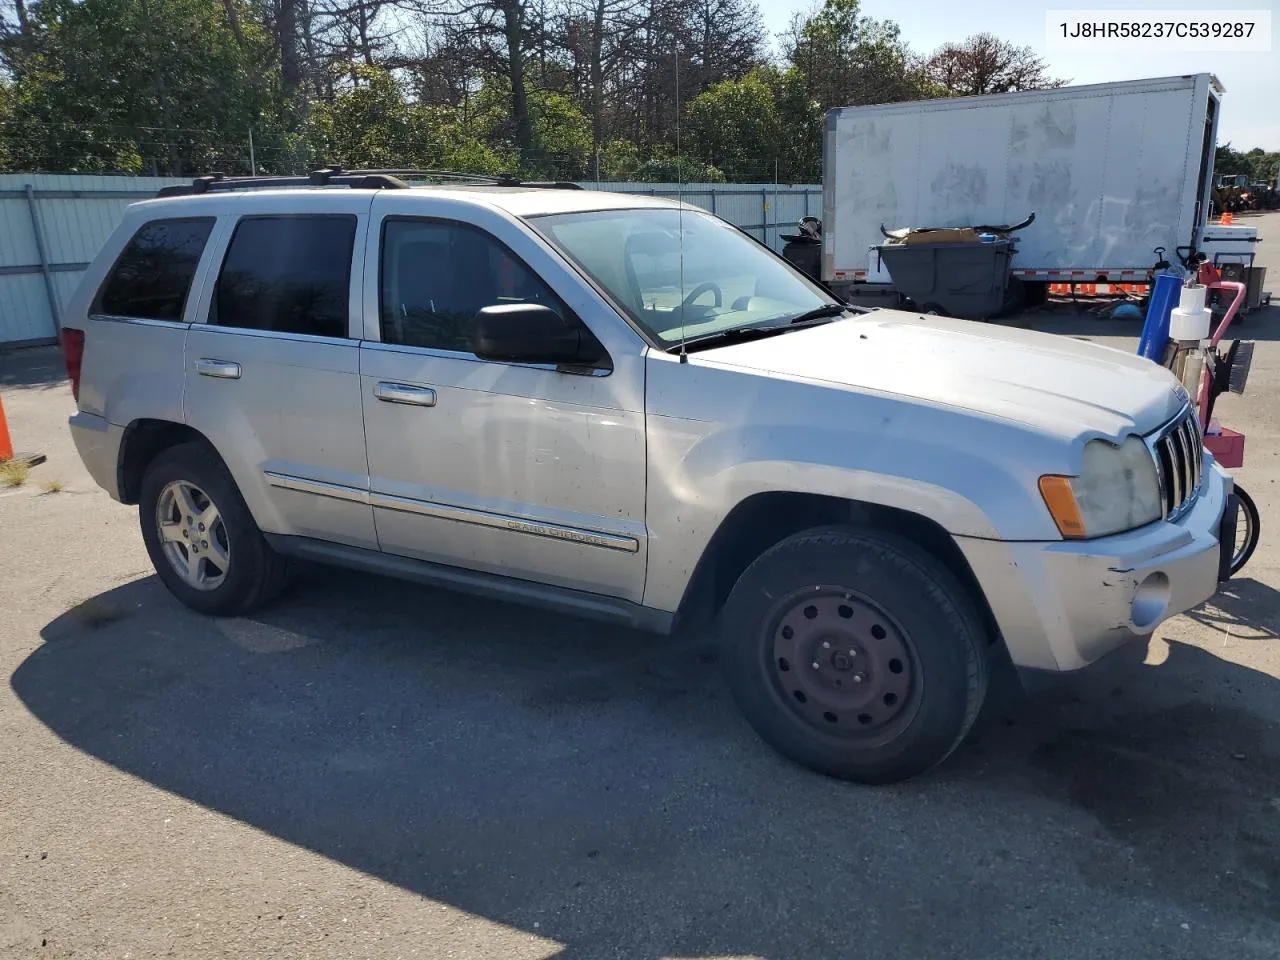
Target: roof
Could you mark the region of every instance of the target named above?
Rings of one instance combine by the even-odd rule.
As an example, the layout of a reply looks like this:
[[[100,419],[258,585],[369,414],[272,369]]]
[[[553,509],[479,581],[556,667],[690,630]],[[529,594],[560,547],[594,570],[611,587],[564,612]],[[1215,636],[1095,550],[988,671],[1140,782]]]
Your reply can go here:
[[[383,195],[394,198],[408,210],[421,201],[447,199],[500,210],[520,218],[550,214],[615,209],[677,209],[678,202],[649,196],[583,189],[569,190],[493,185],[418,185],[398,190],[378,190],[307,186],[223,191],[146,200],[134,205],[152,212],[161,209],[172,209],[173,215],[210,214],[228,207],[263,212],[274,209],[294,213],[310,208],[312,199],[343,197]],[[700,209],[685,203],[685,209]]]

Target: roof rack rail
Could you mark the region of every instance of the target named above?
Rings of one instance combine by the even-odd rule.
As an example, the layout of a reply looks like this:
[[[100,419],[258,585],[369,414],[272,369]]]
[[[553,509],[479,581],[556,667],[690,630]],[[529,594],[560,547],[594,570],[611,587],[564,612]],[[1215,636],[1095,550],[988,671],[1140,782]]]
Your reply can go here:
[[[197,177],[191,183],[163,187],[157,192],[158,197],[186,196],[240,190],[297,187],[346,187],[354,189],[405,189],[410,185],[395,176],[378,172],[348,172],[339,167],[324,167],[312,171],[306,176],[265,176],[227,177],[219,172]]]
[[[557,189],[582,189],[579,184],[562,181],[524,181],[510,174],[488,175],[429,169],[368,169],[346,170],[338,166],[318,168],[305,176],[247,176],[228,177],[219,172],[197,177],[190,183],[163,187],[157,193],[157,197],[172,197],[241,190],[299,187],[321,187],[338,186],[356,189],[402,189],[410,187],[405,178],[463,182],[476,185]]]
[[[401,178],[447,180],[467,182],[484,185],[556,189],[583,189],[579,184],[566,181],[526,181],[508,173],[494,175],[469,173],[435,169],[362,169],[347,171],[348,174],[383,175]]]

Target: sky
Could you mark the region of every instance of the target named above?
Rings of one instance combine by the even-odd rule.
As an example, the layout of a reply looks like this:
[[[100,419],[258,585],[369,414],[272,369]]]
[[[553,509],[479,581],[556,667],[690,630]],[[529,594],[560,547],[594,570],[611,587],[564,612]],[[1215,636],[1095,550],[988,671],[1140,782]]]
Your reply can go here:
[[[861,0],[863,14],[899,23],[902,37],[916,52],[930,52],[946,42],[958,41],[971,34],[986,31],[1018,44],[1030,46],[1048,62],[1051,75],[1068,79],[1073,84],[1097,83],[1207,72],[1215,74],[1225,88],[1217,142],[1243,151],[1257,146],[1269,151],[1280,151],[1280,37],[1280,0],[1219,0],[1218,4],[1188,0],[1162,0],[1157,4],[1137,0],[1115,3],[1100,0],[1084,3],[1061,0]],[[1264,53],[1105,53],[1047,54],[1046,49],[1046,11],[1053,9],[1147,9],[1163,11],[1182,9],[1201,11],[1263,9],[1272,11],[1272,51]],[[808,12],[819,0],[758,0],[768,29],[775,34],[786,30],[794,12]]]

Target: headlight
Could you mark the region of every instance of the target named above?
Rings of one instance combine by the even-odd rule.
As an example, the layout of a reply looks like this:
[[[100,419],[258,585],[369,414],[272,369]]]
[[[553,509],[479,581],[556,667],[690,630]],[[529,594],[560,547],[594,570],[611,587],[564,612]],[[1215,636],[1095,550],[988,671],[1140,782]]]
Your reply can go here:
[[[1132,529],[1160,519],[1163,507],[1154,460],[1141,437],[1132,436],[1118,446],[1100,439],[1091,441],[1084,446],[1080,475],[1075,477],[1047,475],[1040,478],[1039,486],[1046,505],[1062,536],[1069,539],[1095,538]]]

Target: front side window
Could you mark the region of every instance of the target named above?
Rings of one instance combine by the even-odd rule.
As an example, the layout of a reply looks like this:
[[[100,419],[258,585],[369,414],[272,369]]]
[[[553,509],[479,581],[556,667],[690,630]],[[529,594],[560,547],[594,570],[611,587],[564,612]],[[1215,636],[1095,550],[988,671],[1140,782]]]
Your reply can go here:
[[[387,218],[383,229],[380,274],[381,304],[381,334],[383,342],[471,353],[471,331],[475,315],[484,307],[509,303],[535,303],[547,306],[568,319],[564,305],[535,273],[493,237],[469,225],[454,222]]]
[[[530,218],[530,223],[595,282],[641,327],[660,343],[673,344],[683,338],[711,337],[728,329],[775,325],[834,304],[835,300],[765,248],[722,221],[700,212],[669,209],[630,209],[558,214]]]
[[[156,220],[143,226],[129,242],[101,290],[95,312],[107,315],[156,320],[181,321],[186,301],[197,266],[215,221],[211,218]]]
[[[256,217],[241,219],[232,238],[215,289],[209,322],[222,326],[340,338],[348,337],[349,299],[352,259],[357,222],[353,215],[332,216]]]

